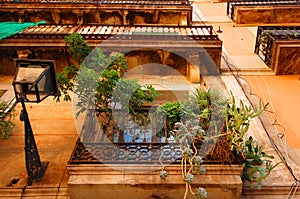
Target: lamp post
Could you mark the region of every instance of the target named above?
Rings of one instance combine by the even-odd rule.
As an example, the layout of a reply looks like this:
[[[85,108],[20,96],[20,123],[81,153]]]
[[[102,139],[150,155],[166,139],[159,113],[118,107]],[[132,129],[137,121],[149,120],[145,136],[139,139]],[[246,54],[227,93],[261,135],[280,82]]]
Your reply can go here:
[[[32,185],[33,180],[40,181],[42,178],[48,165],[48,162],[41,162],[40,158],[29,119],[25,104],[25,102],[33,102],[38,103],[45,99],[50,95],[54,96],[58,94],[56,77],[55,68],[55,62],[51,60],[23,59],[15,59],[16,71],[15,76],[13,82],[13,86],[17,102],[21,102],[22,106],[22,112],[21,110],[20,120],[24,122],[25,134],[25,156],[26,168],[28,175],[27,185]]]

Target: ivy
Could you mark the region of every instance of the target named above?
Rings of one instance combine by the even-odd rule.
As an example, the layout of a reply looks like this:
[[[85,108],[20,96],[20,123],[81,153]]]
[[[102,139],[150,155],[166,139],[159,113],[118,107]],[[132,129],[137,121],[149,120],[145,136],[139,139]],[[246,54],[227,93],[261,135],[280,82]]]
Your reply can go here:
[[[6,113],[5,110],[7,109],[8,105],[8,103],[4,101],[1,101],[0,104],[0,135],[5,139],[7,139],[14,128],[16,126],[13,120],[15,116],[14,112],[10,112]]]

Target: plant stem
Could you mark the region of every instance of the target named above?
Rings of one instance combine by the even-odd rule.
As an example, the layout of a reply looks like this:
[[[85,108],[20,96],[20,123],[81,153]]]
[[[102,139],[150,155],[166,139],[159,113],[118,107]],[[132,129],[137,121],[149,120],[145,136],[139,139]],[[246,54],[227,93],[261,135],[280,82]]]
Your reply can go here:
[[[184,197],[183,199],[186,199],[187,197],[188,189],[189,189],[188,185],[189,186],[187,182],[186,183],[186,188],[185,192]]]

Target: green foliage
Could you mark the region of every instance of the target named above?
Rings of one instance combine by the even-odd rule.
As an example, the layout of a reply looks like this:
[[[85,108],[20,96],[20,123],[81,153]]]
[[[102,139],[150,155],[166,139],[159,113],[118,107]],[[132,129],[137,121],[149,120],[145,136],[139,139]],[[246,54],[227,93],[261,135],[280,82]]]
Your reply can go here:
[[[226,119],[226,132],[229,132],[228,139],[229,137],[229,142],[232,150],[238,153],[244,150],[244,136],[247,131],[248,131],[250,124],[250,119],[258,116],[264,111],[266,107],[263,107],[262,103],[260,101],[258,109],[256,106],[254,109],[250,106],[246,106],[243,101],[240,101],[240,105],[238,107],[237,105],[234,97],[231,93],[232,97],[232,102],[228,105]]]
[[[262,181],[269,176],[270,172],[278,165],[282,162],[276,163],[278,164],[273,165],[271,160],[274,159],[274,156],[269,155],[263,151],[263,150],[258,144],[256,141],[254,141],[252,137],[249,137],[249,139],[245,141],[245,145],[246,145],[244,153],[245,157],[244,161],[243,174],[243,180],[249,181],[251,183],[257,183],[257,188],[261,190]]]
[[[158,94],[158,93],[151,85],[147,86],[143,86],[138,83],[138,80],[134,79],[132,80],[128,80],[120,79],[118,83],[114,92],[114,95],[112,99],[115,102],[119,102],[123,109],[129,110],[133,113],[141,108],[142,104],[148,102],[152,102]]]
[[[157,134],[158,137],[168,137],[172,134],[169,133],[173,130],[175,122],[181,121],[181,106],[179,102],[167,102],[157,107],[157,117],[158,115],[157,123],[159,123],[158,127],[159,126],[164,126],[164,128],[160,130]]]
[[[188,99],[181,102],[168,102],[157,107],[158,115],[163,115],[167,117],[166,122],[166,128],[165,130],[169,136],[174,127],[175,123],[180,121],[184,122],[189,121],[198,120],[198,124],[200,125],[203,130],[208,131],[209,127],[213,126],[213,128],[210,128],[210,135],[216,135],[220,133],[224,125],[224,119],[226,115],[227,103],[227,99],[223,97],[221,93],[216,90],[209,90],[197,89]],[[163,131],[159,131],[159,136],[163,135]]]
[[[65,38],[64,41],[65,43],[69,44],[70,53],[71,53],[73,57],[78,63],[78,65],[81,65],[86,57],[88,56],[91,51],[90,47],[89,46],[82,37],[82,36],[75,32]]]
[[[266,154],[260,146],[251,139],[245,140],[245,133],[249,130],[251,117],[252,118],[258,117],[266,108],[260,102],[258,107],[246,106],[243,101],[240,101],[238,106],[235,99],[236,98],[232,95],[232,100],[230,101],[223,97],[219,92],[212,90],[207,90],[209,91],[199,89],[187,100],[183,102],[178,102],[166,103],[158,107],[158,110],[162,113],[164,112],[167,117],[167,121],[173,125],[168,127],[169,132],[181,143],[182,157],[184,161],[194,157],[190,147],[190,143],[212,140],[213,141],[219,138],[227,140],[231,150],[235,154],[239,155],[243,158],[244,166],[243,180],[245,180],[258,183],[258,188],[260,188],[262,182],[279,163],[273,165],[271,161],[273,157]],[[206,169],[203,167],[198,167],[198,171],[195,173],[202,173]],[[186,114],[183,120],[182,116]]]
[[[57,96],[55,96],[56,101],[60,101],[60,98],[62,94],[64,97],[64,101],[70,101],[71,99],[70,95],[69,95],[68,91],[73,91],[74,85],[74,79],[76,76],[78,69],[76,66],[70,65],[72,66],[65,67],[62,72],[58,73],[57,74],[57,82],[59,90],[59,95]]]
[[[64,97],[64,101],[68,101],[72,100],[68,92],[73,91],[74,87],[74,80],[76,77],[77,72],[79,68],[79,65],[81,65],[85,59],[89,54],[91,50],[88,44],[83,40],[82,36],[77,33],[72,33],[71,35],[67,36],[64,40],[65,43],[70,45],[69,46],[70,52],[75,60],[76,61],[77,61],[78,66],[71,65],[64,68],[62,72],[58,73],[57,74],[57,79],[59,95],[55,97],[56,101],[60,101],[60,98],[62,94]]]
[[[220,133],[222,130],[223,126],[222,122],[223,122],[226,114],[226,110],[227,100],[218,90],[209,90],[197,89],[192,96],[190,96],[188,100],[184,103],[184,107],[185,106],[187,110],[188,108],[192,110],[189,111],[190,114],[192,112],[195,116],[193,117],[199,117],[200,126],[204,129],[203,130],[207,131],[210,126],[214,126],[213,127],[209,133],[212,135],[216,135]]]
[[[8,106],[7,102],[3,101],[1,101],[0,104],[0,135],[5,139],[7,139],[15,126],[15,124],[13,120],[15,115],[13,112],[5,113],[5,110]]]
[[[121,107],[133,111],[141,107],[142,104],[146,102],[152,102],[159,93],[151,86],[142,86],[135,80],[126,80],[122,79],[128,69],[124,55],[117,53],[112,53],[107,57],[100,48],[96,48],[91,51],[89,46],[78,33],[73,33],[63,40],[69,45],[72,56],[78,62],[78,66],[71,66],[65,67],[63,71],[57,74],[58,80],[59,91],[66,101],[71,100],[69,93],[69,91],[73,91],[77,95],[78,100],[76,105],[78,109],[76,116],[88,110],[94,109],[103,122],[103,129],[105,133],[107,127],[111,124],[113,120],[112,113],[118,104],[123,106]],[[57,99],[58,102],[60,95]]]

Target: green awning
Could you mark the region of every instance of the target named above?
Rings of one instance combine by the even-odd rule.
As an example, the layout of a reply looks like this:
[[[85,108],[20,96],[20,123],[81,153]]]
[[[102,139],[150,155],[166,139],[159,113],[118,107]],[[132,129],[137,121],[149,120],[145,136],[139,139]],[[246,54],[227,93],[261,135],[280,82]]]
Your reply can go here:
[[[25,22],[21,23],[17,22],[0,22],[0,40],[2,39],[10,36],[23,31],[28,28],[32,26],[36,26],[40,24],[46,24],[46,22],[47,21],[43,20],[42,21],[34,23],[32,22]]]

